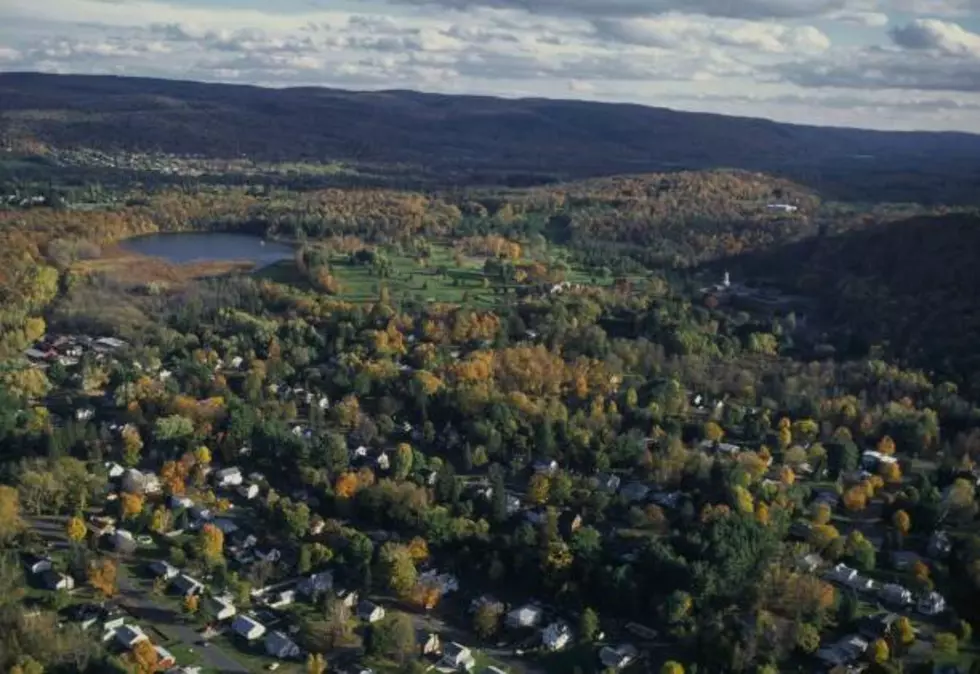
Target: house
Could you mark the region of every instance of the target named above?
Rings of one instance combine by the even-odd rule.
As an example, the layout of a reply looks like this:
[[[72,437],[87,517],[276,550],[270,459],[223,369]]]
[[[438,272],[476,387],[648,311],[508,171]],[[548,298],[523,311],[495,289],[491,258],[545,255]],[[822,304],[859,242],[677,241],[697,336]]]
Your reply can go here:
[[[382,471],[388,471],[390,468],[390,458],[386,452],[382,451],[375,459],[375,463],[378,469]]]
[[[898,571],[907,571],[912,569],[916,563],[922,561],[918,554],[908,551],[893,551],[890,556],[891,566]]]
[[[813,553],[805,554],[797,560],[797,567],[801,570],[807,573],[814,573],[823,563],[823,559],[819,554]]]
[[[767,210],[780,212],[785,213],[794,213],[799,210],[797,206],[789,204],[775,203],[767,205]]]
[[[440,661],[440,665],[451,669],[467,671],[471,670],[475,665],[475,659],[470,649],[456,642],[448,642],[443,648],[443,656]]]
[[[148,637],[138,625],[124,625],[115,630],[114,635],[115,641],[126,650],[131,650],[136,644],[149,639]]]
[[[650,487],[640,482],[632,482],[621,488],[620,494],[627,503],[642,501],[646,498],[650,491]]]
[[[572,511],[564,511],[559,515],[558,522],[558,526],[560,534],[567,538],[580,529],[583,523],[581,515]]]
[[[597,489],[609,493],[616,493],[620,487],[621,483],[621,479],[618,475],[606,473],[608,474],[601,474],[596,477]]]
[[[116,479],[122,477],[126,471],[124,467],[119,464],[115,462],[106,462],[105,466],[107,470],[107,474],[110,479]]]
[[[50,590],[61,590],[68,591],[74,589],[75,585],[74,579],[70,576],[57,572],[52,569],[49,569],[41,573],[41,579],[45,587]]]
[[[526,604],[507,613],[505,620],[506,626],[513,629],[528,628],[536,627],[540,623],[543,618],[543,610],[539,606],[532,604]]]
[[[161,489],[159,478],[151,472],[142,472],[134,468],[131,468],[126,470],[122,477],[121,485],[123,490],[132,493],[140,494],[141,493],[150,494],[159,493]]]
[[[166,580],[171,580],[180,574],[179,569],[168,562],[163,560],[156,560],[150,563],[149,568],[154,575],[165,579]]]
[[[131,553],[135,551],[137,547],[137,543],[132,533],[127,530],[121,529],[116,529],[109,537],[110,543],[116,551],[124,553]]]
[[[548,625],[541,633],[542,645],[548,650],[554,652],[562,649],[571,641],[571,630],[567,623],[561,621],[557,621]]]
[[[872,450],[864,451],[861,458],[861,464],[864,469],[868,471],[877,471],[883,465],[888,465],[898,463],[898,459],[896,457]]]
[[[266,605],[272,608],[282,608],[290,605],[294,603],[296,598],[296,590],[284,590],[274,594],[266,601]]]
[[[356,590],[350,590],[342,588],[335,589],[335,597],[345,606],[350,609],[353,609],[358,603],[359,595]]]
[[[179,574],[173,581],[173,586],[179,594],[186,597],[200,594],[204,589],[204,584],[186,574]]]
[[[282,631],[274,631],[266,634],[264,642],[266,653],[270,656],[279,659],[284,659],[299,658],[301,651],[299,646],[294,642]]]
[[[176,665],[176,658],[166,649],[161,646],[157,645],[153,647],[158,657],[157,666],[162,669],[172,667]]]
[[[439,573],[436,569],[431,569],[418,575],[418,582],[430,585],[438,589],[442,595],[448,594],[459,590],[459,582],[457,577],[448,573]]]
[[[174,494],[168,498],[168,504],[171,509],[188,509],[194,506],[194,501],[188,497]]]
[[[671,510],[676,509],[679,505],[683,496],[682,492],[677,491],[673,492],[656,492],[649,498],[652,502],[661,507]]]
[[[25,557],[25,564],[27,571],[31,574],[37,574],[52,570],[52,559],[46,556],[40,556],[32,554],[27,554]]]
[[[124,625],[127,615],[118,606],[111,605],[100,608],[99,617],[104,630],[116,630]]]
[[[188,515],[192,518],[194,526],[198,527],[203,526],[204,523],[209,522],[213,519],[213,514],[211,510],[204,506],[200,505],[195,505],[188,509]]]
[[[886,637],[891,631],[893,626],[900,617],[897,613],[879,613],[879,614],[867,617],[861,621],[859,628],[860,635],[870,641],[880,638]]]
[[[363,600],[357,604],[356,613],[357,617],[361,620],[370,623],[375,623],[381,620],[385,617],[385,612],[384,608],[367,600]]]
[[[425,630],[416,630],[416,642],[419,646],[420,655],[424,656],[437,654],[440,650],[441,646],[441,641],[438,634]]]
[[[237,490],[238,494],[243,498],[247,500],[251,500],[259,496],[260,490],[260,486],[253,482],[240,486]]]
[[[638,655],[638,650],[630,644],[624,644],[617,646],[604,646],[599,652],[599,659],[605,669],[612,669],[617,670],[625,668],[634,662]]]
[[[278,548],[273,547],[267,550],[261,550],[255,547],[254,552],[255,556],[263,561],[274,563],[280,561],[282,554]]]
[[[218,518],[213,521],[214,526],[227,536],[232,534],[239,530],[238,525],[230,519],[226,518]]]
[[[103,337],[95,340],[93,343],[94,350],[100,350],[107,351],[119,349],[127,346],[127,342],[123,340],[111,337]]]
[[[534,462],[533,469],[535,473],[549,476],[553,476],[559,469],[559,464],[554,460],[540,460]]]
[[[862,656],[868,650],[869,642],[856,634],[843,638],[831,646],[819,649],[815,656],[830,667],[838,667],[848,665]]]
[[[932,592],[918,600],[917,607],[918,611],[926,615],[932,616],[936,616],[942,613],[946,610],[946,603],[944,597],[936,592]]]
[[[858,575],[857,571],[841,563],[839,563],[832,568],[831,570],[824,574],[824,579],[830,582],[841,584],[846,584],[852,581]]]
[[[224,488],[236,487],[243,484],[244,479],[240,469],[236,466],[232,466],[224,469],[218,470],[213,473],[215,483],[217,487]]]
[[[906,606],[913,603],[912,594],[908,589],[896,584],[890,583],[880,588],[878,595],[883,602],[898,606]]]
[[[232,623],[231,629],[234,634],[249,642],[254,641],[262,637],[266,632],[266,627],[251,617],[244,615],[238,615]]]
[[[302,595],[311,599],[315,599],[318,596],[332,589],[333,585],[333,574],[329,571],[325,571],[312,574],[303,579],[297,586],[297,591]]]
[[[204,604],[204,610],[213,617],[216,621],[223,621],[231,618],[235,616],[237,612],[236,608],[229,598],[225,597],[213,597],[207,599]]]
[[[942,560],[947,559],[952,550],[952,544],[948,532],[940,530],[932,533],[927,548],[927,554],[931,559]]]
[[[80,408],[75,411],[75,417],[77,421],[84,421],[91,420],[95,415],[95,410],[92,408],[85,407],[87,408]]]

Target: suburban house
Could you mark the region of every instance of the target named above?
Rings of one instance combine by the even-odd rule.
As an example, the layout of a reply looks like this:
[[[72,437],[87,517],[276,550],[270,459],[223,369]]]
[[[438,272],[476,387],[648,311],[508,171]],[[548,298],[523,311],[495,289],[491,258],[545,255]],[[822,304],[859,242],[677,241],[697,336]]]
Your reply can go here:
[[[190,508],[194,505],[194,501],[188,497],[174,494],[168,498],[168,504],[171,509]]]
[[[869,616],[861,621],[859,629],[860,635],[870,641],[880,638],[886,637],[890,632],[893,626],[899,618],[899,615],[895,613],[880,613],[874,616]]]
[[[940,560],[946,559],[950,554],[952,550],[952,544],[949,535],[946,531],[934,531],[931,536],[927,548],[927,553],[930,558]]]
[[[911,570],[916,563],[921,561],[919,555],[914,552],[908,551],[895,551],[891,553],[890,559],[892,567],[899,571],[906,571]]]
[[[176,665],[176,658],[168,650],[161,646],[157,645],[154,648],[158,658],[157,666],[162,669],[172,667]]]
[[[155,560],[149,564],[150,571],[156,576],[167,580],[171,580],[180,574],[179,569],[168,562],[164,560]]]
[[[601,474],[596,477],[597,485],[597,489],[609,493],[616,493],[620,487],[621,483],[621,479],[618,475],[612,474]]]
[[[358,603],[359,595],[357,591],[343,588],[337,588],[335,591],[336,598],[345,606],[350,609],[353,609]]]
[[[537,626],[543,618],[543,611],[539,606],[532,604],[527,604],[508,612],[505,618],[505,623],[507,627],[515,629],[524,628],[532,628]]]
[[[541,633],[542,644],[548,651],[557,651],[563,649],[571,640],[571,630],[567,623],[559,621],[548,625]]]
[[[853,635],[843,638],[834,644],[818,650],[816,654],[817,658],[829,666],[834,667],[845,666],[855,661],[859,658],[867,651],[869,644],[865,639],[857,635]]]
[[[932,592],[918,600],[917,607],[918,611],[926,615],[935,616],[943,613],[946,609],[946,603],[944,598],[938,592]]]
[[[107,470],[107,474],[110,479],[116,479],[123,476],[126,472],[125,468],[121,465],[115,462],[106,462],[105,466]]]
[[[631,503],[644,500],[650,492],[650,487],[640,482],[631,482],[620,489],[620,494],[627,503]]]
[[[869,471],[877,471],[881,465],[895,464],[899,460],[894,456],[889,455],[873,450],[863,452],[861,459],[861,464],[863,468]]]
[[[232,623],[231,629],[234,634],[249,642],[254,641],[262,637],[266,632],[266,627],[251,617],[244,615],[238,615]]]
[[[296,598],[296,590],[284,590],[276,593],[267,599],[266,605],[272,608],[282,608],[290,605],[294,603]]]
[[[136,644],[149,639],[148,637],[138,625],[123,625],[114,631],[114,638],[124,649],[131,650]]]
[[[898,606],[906,606],[912,604],[913,599],[912,594],[909,590],[899,585],[893,584],[887,584],[880,588],[879,593],[880,599],[884,602]]]
[[[179,574],[173,581],[172,585],[183,597],[192,596],[200,594],[205,588],[204,584],[186,574]]]
[[[238,466],[234,466],[215,471],[213,474],[215,485],[220,488],[228,488],[242,486],[244,478]]]
[[[552,476],[559,470],[559,464],[554,460],[541,460],[539,461],[535,461],[533,465],[533,469],[535,473]]]
[[[214,526],[220,530],[227,536],[237,532],[239,529],[238,525],[232,520],[225,518],[216,518],[213,522]]]
[[[425,630],[416,630],[416,642],[419,646],[419,651],[421,656],[432,655],[439,653],[441,646],[441,641],[438,634]]]
[[[116,529],[109,537],[110,543],[115,550],[122,553],[131,553],[137,549],[137,543],[132,533],[124,529]]]
[[[470,649],[456,642],[449,642],[443,646],[443,656],[439,663],[445,667],[457,670],[463,670],[468,671],[475,666],[475,659]]]
[[[384,608],[368,600],[364,600],[358,603],[356,610],[356,615],[361,620],[370,623],[374,623],[382,620],[385,616],[385,612]]]
[[[297,591],[302,595],[309,598],[314,599],[319,595],[331,590],[333,586],[333,574],[329,571],[325,571],[312,574],[303,579],[297,586]]]
[[[638,650],[630,644],[623,644],[616,646],[604,646],[599,652],[599,658],[604,668],[617,670],[625,668],[634,662],[638,655]]]
[[[151,472],[144,473],[134,468],[130,468],[123,474],[121,484],[124,491],[132,493],[142,493],[151,494],[158,493],[161,489],[159,478]]]
[[[278,659],[299,658],[301,651],[298,645],[294,642],[282,631],[274,631],[266,634],[264,642],[266,653],[271,656]]]
[[[418,578],[419,582],[431,585],[437,588],[443,595],[451,593],[459,590],[459,582],[455,575],[447,573],[440,573],[434,569],[419,574]]]
[[[558,522],[558,527],[561,535],[568,538],[582,527],[583,521],[580,514],[570,510],[566,510],[559,515]]]
[[[238,487],[237,492],[241,496],[247,500],[251,500],[259,496],[260,490],[259,485],[252,482]]]
[[[25,565],[28,572],[32,574],[38,574],[52,569],[52,561],[49,557],[30,554],[25,556]]]
[[[51,569],[42,572],[41,579],[45,587],[50,590],[64,590],[66,591],[74,589],[75,585],[74,579],[70,576],[57,572]]]
[[[220,621],[226,620],[235,616],[237,612],[236,608],[229,598],[223,597],[213,597],[205,600],[204,610],[208,613],[213,616],[215,620]]]

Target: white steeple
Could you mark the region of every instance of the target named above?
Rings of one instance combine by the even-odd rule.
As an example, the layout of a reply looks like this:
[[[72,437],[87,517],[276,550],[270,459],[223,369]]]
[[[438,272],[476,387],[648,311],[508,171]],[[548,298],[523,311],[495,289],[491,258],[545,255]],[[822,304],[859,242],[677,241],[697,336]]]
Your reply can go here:
[[[730,278],[730,274],[727,270],[724,274],[723,285],[725,288],[729,288],[731,284]]]

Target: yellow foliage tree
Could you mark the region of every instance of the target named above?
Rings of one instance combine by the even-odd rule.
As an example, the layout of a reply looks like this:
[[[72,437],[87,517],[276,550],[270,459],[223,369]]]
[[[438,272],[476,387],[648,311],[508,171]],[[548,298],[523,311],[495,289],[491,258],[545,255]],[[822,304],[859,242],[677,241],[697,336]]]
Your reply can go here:
[[[197,614],[199,609],[199,597],[196,595],[189,595],[184,600],[183,605],[183,609],[186,614],[193,616]]]
[[[780,480],[784,485],[788,486],[792,486],[796,480],[796,476],[794,471],[788,466],[783,466],[780,471]]]
[[[418,564],[427,560],[429,556],[429,550],[426,540],[417,536],[412,538],[408,544],[408,550],[414,562]]]
[[[160,660],[159,655],[153,646],[149,639],[143,639],[134,645],[129,656],[133,663],[136,674],[154,674],[160,670]]]
[[[209,448],[205,446],[199,446],[194,452],[194,458],[198,464],[207,465],[211,463],[212,459],[212,454]]]
[[[866,508],[868,500],[868,492],[867,488],[857,485],[846,490],[842,496],[842,500],[845,506],[849,511],[856,512],[862,511]]]
[[[812,521],[818,525],[824,525],[830,523],[832,516],[832,510],[828,503],[820,502],[814,507],[812,513]]]
[[[755,510],[754,500],[750,492],[739,484],[732,488],[732,498],[734,507],[740,512],[744,514],[752,514]]]
[[[914,628],[909,618],[905,616],[901,616],[896,623],[895,627],[897,639],[900,644],[907,647],[913,644],[916,638]]]
[[[770,511],[768,506],[764,502],[760,501],[756,504],[755,511],[756,520],[763,525],[768,526],[770,522]]]
[[[877,451],[882,454],[890,456],[895,454],[896,446],[894,441],[890,436],[886,435],[881,438],[877,444]]]
[[[892,522],[895,527],[902,535],[906,535],[909,533],[911,525],[911,521],[907,512],[903,510],[897,510],[892,517]]]
[[[121,511],[123,519],[132,519],[138,517],[141,513],[143,509],[145,501],[144,497],[139,494],[125,492],[120,495],[120,501]]]
[[[78,543],[84,540],[87,532],[87,528],[82,518],[78,516],[74,516],[69,519],[66,526],[66,534],[69,540],[74,543]]]
[[[545,475],[541,473],[536,473],[531,478],[528,485],[528,498],[530,502],[537,505],[544,505],[548,500],[550,492],[550,479]]]
[[[306,665],[306,674],[324,674],[327,669],[327,662],[324,655],[317,653],[311,653],[307,656]]]
[[[824,550],[834,541],[838,539],[840,535],[837,529],[833,526],[829,524],[819,524],[811,527],[809,539],[812,546],[819,550]]]
[[[679,663],[675,661],[666,661],[660,670],[660,674],[684,674],[685,671],[683,666]]]
[[[154,509],[150,525],[150,530],[158,534],[164,534],[170,529],[170,515],[169,511],[159,505],[158,507]]]
[[[704,428],[703,430],[705,439],[712,442],[720,442],[724,436],[724,431],[718,423],[714,421],[709,421],[704,424]]]
[[[898,463],[882,463],[879,470],[880,477],[888,484],[898,484],[902,482],[902,473]]]
[[[347,499],[352,498],[357,492],[359,485],[357,475],[352,472],[346,472],[337,477],[334,487],[335,494],[338,498]]]
[[[19,496],[17,490],[12,487],[4,485],[0,485],[0,543],[4,543],[20,533],[23,528],[23,523],[20,513],[20,505]]]
[[[123,453],[123,461],[126,465],[131,467],[135,466],[139,463],[143,446],[143,442],[138,429],[134,425],[128,424],[122,429]]]
[[[116,594],[117,588],[117,567],[114,561],[104,558],[93,562],[89,565],[88,572],[88,578],[89,584],[107,598],[111,598]]]
[[[875,663],[880,664],[886,663],[890,657],[890,650],[887,642],[883,639],[878,639],[873,643],[872,652],[872,658]]]
[[[223,554],[224,534],[219,528],[212,524],[208,523],[202,527],[199,537],[199,543],[202,555],[208,562],[213,563],[219,562]]]

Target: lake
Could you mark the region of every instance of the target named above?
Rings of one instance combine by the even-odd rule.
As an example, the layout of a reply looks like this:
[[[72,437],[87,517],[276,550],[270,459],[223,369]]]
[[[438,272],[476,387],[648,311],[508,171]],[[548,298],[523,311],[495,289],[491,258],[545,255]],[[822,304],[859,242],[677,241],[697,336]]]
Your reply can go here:
[[[207,232],[198,233],[164,233],[135,237],[121,241],[120,246],[125,249],[140,254],[164,259],[172,263],[179,264],[218,261],[246,261],[254,263],[257,268],[265,267],[283,259],[291,259],[294,255],[294,248],[288,244],[272,241],[267,241],[255,236],[242,234]]]

